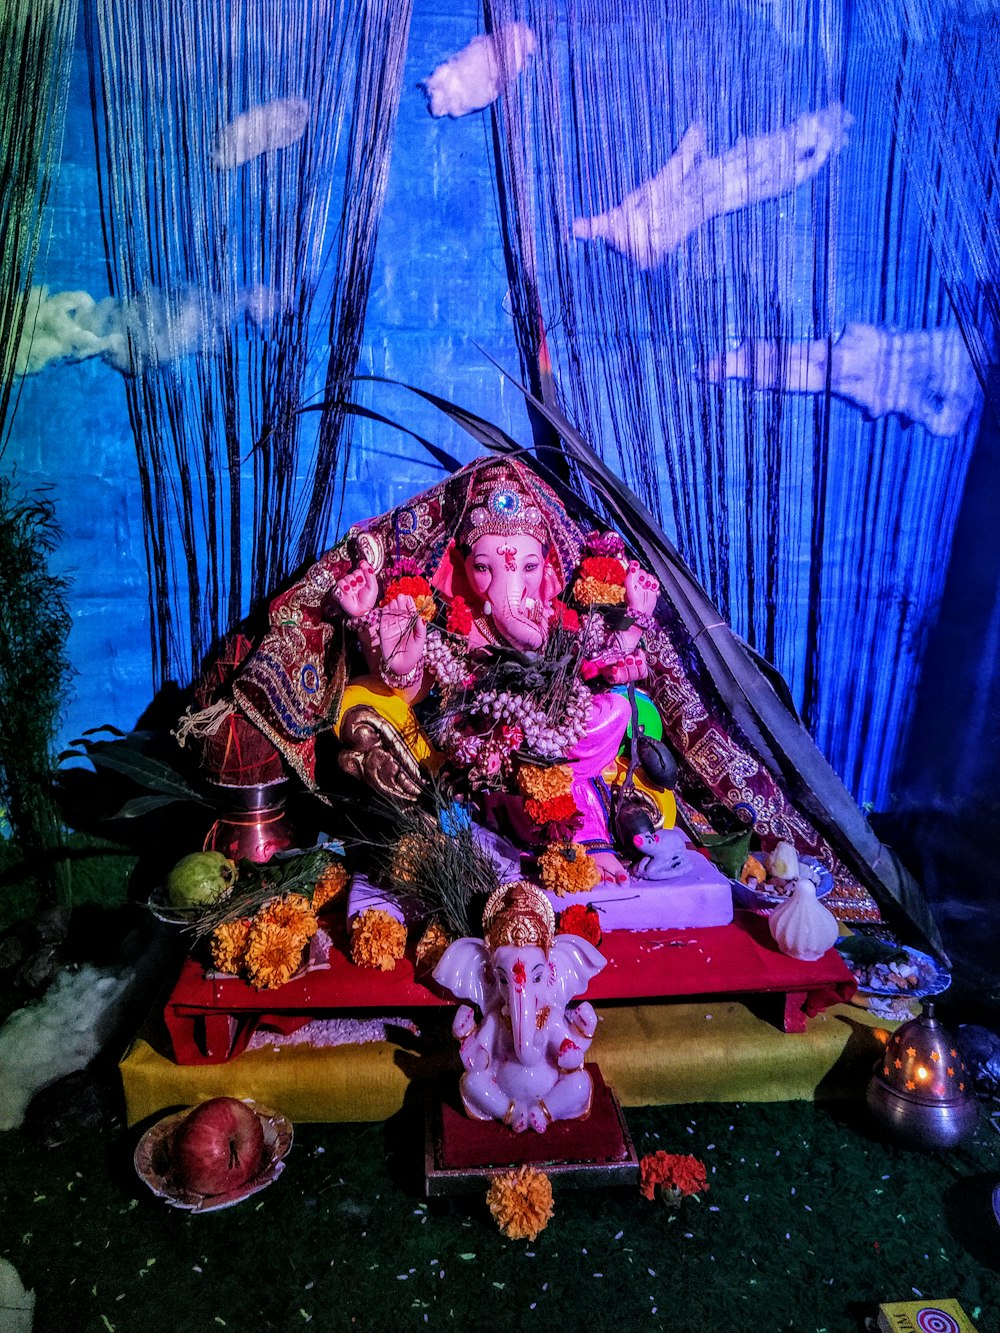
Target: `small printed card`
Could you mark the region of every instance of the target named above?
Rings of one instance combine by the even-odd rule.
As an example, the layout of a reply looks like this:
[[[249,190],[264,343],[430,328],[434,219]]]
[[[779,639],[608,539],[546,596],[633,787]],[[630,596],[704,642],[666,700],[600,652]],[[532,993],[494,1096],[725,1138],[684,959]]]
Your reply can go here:
[[[877,1333],[976,1333],[976,1329],[957,1301],[953,1299],[939,1300],[918,1299],[904,1302],[884,1303],[879,1306]]]

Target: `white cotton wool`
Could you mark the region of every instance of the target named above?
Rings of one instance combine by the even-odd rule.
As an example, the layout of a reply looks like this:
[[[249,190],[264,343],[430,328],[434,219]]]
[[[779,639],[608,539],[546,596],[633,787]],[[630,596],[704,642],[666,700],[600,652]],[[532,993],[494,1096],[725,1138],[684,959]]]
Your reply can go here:
[[[14,1266],[7,1260],[0,1256],[0,1330],[4,1333],[32,1333],[35,1296],[34,1291],[26,1291]]]
[[[236,117],[222,128],[215,141],[210,159],[213,166],[219,169],[236,169],[257,156],[291,146],[303,136],[309,119],[310,111],[309,103],[302,97],[294,96],[284,99],[276,100],[252,107]]]
[[[101,1050],[102,1044],[119,1018],[136,974],[131,970],[117,971],[85,964],[77,970],[63,970],[41,999],[13,1013],[0,1029],[0,1130],[16,1129],[22,1123],[28,1103],[39,1089],[70,1073],[83,1069]]]
[[[483,109],[496,100],[522,71],[528,59],[535,51],[535,35],[525,23],[517,21],[499,27],[494,33],[478,35],[441,65],[420,85],[427,97],[430,114],[435,117],[449,116],[455,118]]]
[[[805,113],[788,125],[770,133],[738,139],[734,146],[715,158],[707,152],[703,125],[691,125],[666,165],[606,212],[573,220],[572,233],[577,240],[602,240],[644,270],[657,266],[704,223],[764,199],[780,197],[818,173],[830,157],[844,146],[853,118],[838,102],[816,112]]]
[[[193,355],[211,352],[242,315],[259,327],[271,320],[282,307],[279,293],[258,283],[227,297],[190,289],[168,294],[152,288],[124,301],[110,297],[97,301],[83,290],[51,293],[45,285],[30,288],[27,313],[15,364],[17,375],[35,374],[56,363],[98,357],[123,374],[132,375]]]

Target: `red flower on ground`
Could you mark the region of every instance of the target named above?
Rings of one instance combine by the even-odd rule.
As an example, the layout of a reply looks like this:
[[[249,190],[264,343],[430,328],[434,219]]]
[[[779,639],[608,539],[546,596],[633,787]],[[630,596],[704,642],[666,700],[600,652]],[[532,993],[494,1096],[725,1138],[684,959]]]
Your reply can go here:
[[[650,1200],[655,1198],[657,1188],[683,1196],[699,1194],[710,1188],[704,1163],[692,1155],[669,1154],[662,1149],[645,1156],[640,1160],[641,1193]]]

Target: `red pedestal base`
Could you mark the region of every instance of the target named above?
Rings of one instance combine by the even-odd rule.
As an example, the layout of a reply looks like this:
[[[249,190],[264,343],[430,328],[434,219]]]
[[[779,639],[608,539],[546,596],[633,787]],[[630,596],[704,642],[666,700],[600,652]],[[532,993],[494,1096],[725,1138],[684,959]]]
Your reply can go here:
[[[617,1097],[605,1082],[596,1063],[586,1065],[595,1086],[590,1114],[582,1120],[552,1122],[542,1135],[529,1130],[519,1134],[497,1121],[476,1121],[467,1116],[459,1098],[457,1081],[453,1082],[441,1098],[428,1104],[426,1139],[425,1190],[428,1196],[477,1190],[501,1172],[525,1164],[533,1165],[564,1185],[579,1187],[606,1187],[610,1185],[636,1185],[639,1180],[639,1163]]]

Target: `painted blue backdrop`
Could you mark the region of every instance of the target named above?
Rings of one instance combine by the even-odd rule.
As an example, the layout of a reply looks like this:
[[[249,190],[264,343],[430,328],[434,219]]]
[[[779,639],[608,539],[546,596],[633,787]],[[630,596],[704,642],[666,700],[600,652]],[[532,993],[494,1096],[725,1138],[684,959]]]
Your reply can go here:
[[[417,82],[475,32],[482,19],[473,0],[416,0],[393,155],[359,371],[403,380],[472,408],[527,443],[528,431],[520,395],[498,375],[478,347],[516,372],[517,358],[484,117],[432,120]],[[14,468],[22,489],[51,486],[63,535],[56,564],[72,578],[70,652],[76,675],[62,730],[64,740],[100,723],[131,727],[151,701],[152,688],[148,598],[135,453],[121,374],[98,359],[54,365],[24,379],[5,466]],[[920,538],[912,523],[943,525],[940,582],[946,589],[941,615],[935,598],[922,610],[921,631],[929,640],[925,672],[893,726],[911,730],[888,783],[855,764],[841,773],[860,800],[882,806],[954,802],[983,792],[992,778],[991,750],[998,740],[995,693],[997,653],[996,548],[988,501],[996,482],[996,423],[988,412],[978,433],[955,457],[976,478],[953,513],[906,514],[904,531],[886,537],[904,543]],[[83,37],[77,43],[62,165],[48,212],[37,279],[54,291],[81,289],[99,298],[108,291]],[[440,475],[418,446],[385,427],[358,424],[340,527],[395,504]],[[364,386],[357,397],[443,445],[464,463],[475,447],[430,407],[400,392]],[[856,505],[846,490],[836,496],[837,522],[846,527],[879,521],[859,491]],[[853,711],[851,673],[842,674],[843,698],[827,702],[818,729],[822,739],[836,736],[839,712]],[[837,297],[846,318],[851,308],[849,282],[871,286],[872,274],[846,268]],[[851,602],[852,588],[825,588],[826,614],[841,618]],[[885,200],[882,181],[873,183],[872,208],[908,217],[909,200]],[[905,450],[913,441],[896,422],[878,436],[886,449]],[[957,522],[955,556],[944,585],[952,522]],[[914,277],[890,273],[889,294]],[[847,177],[850,190],[865,188],[856,171]],[[872,721],[872,736],[882,735],[883,719]],[[837,746],[824,745],[837,767]],[[837,406],[832,422],[851,413]]]

